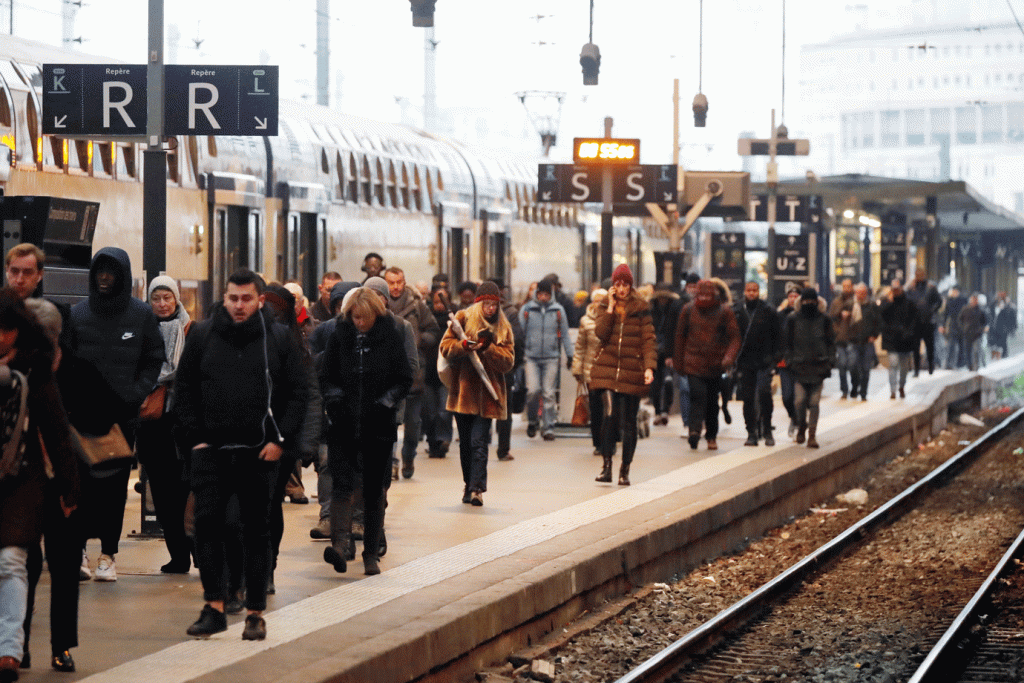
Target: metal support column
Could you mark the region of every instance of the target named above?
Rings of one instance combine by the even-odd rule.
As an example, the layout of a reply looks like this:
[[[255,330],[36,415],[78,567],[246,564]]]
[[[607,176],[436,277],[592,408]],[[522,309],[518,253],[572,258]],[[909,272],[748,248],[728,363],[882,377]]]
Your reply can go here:
[[[610,166],[605,165],[602,171],[602,199],[603,205],[601,217],[600,251],[601,269],[600,273],[602,280],[611,277],[613,270],[613,219],[612,170]],[[612,133],[613,119],[607,116],[604,121],[604,138],[610,138]]]

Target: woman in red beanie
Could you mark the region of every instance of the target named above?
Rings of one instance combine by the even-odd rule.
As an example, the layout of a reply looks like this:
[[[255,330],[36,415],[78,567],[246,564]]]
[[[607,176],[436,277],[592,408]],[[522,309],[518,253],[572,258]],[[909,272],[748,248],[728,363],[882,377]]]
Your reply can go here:
[[[610,483],[612,474],[612,458],[616,444],[616,426],[618,425],[622,442],[622,460],[618,483],[624,486],[629,486],[629,471],[637,443],[637,414],[641,397],[647,393],[657,364],[656,341],[649,304],[637,294],[633,286],[633,276],[627,264],[620,264],[613,273],[607,306],[600,310],[595,325],[595,334],[603,345],[591,368],[591,390],[600,391],[604,417],[602,427],[601,451],[603,458],[603,468],[596,481]]]

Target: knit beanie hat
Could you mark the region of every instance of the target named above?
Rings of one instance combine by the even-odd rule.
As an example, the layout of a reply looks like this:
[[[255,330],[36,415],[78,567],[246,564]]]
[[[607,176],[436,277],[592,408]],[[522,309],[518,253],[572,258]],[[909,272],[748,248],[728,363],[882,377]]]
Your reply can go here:
[[[180,295],[178,285],[174,279],[166,275],[160,275],[153,279],[149,286],[147,294],[147,301],[156,289],[165,289],[171,292],[174,296],[176,302],[180,301]]]
[[[801,293],[801,300],[806,300],[817,301],[818,297],[818,293],[813,287],[808,287],[803,289]]]
[[[623,263],[616,267],[612,275],[612,280],[613,284],[619,282],[624,282],[632,287],[634,283],[633,275],[628,265]]]
[[[353,281],[342,281],[334,285],[331,290],[329,300],[332,313],[343,300],[346,294],[350,291],[359,287],[360,283]]]
[[[497,302],[500,301],[500,293],[496,284],[490,281],[485,281],[479,285],[476,291],[476,296],[473,302],[478,302],[488,300]]]
[[[378,276],[370,277],[363,283],[363,287],[373,290],[385,297],[389,297],[389,291],[387,283],[384,279]]]

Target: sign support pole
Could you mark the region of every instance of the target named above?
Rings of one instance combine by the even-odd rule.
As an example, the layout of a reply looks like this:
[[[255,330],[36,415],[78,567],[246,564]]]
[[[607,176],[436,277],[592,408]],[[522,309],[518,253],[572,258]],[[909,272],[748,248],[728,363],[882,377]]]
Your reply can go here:
[[[779,302],[770,300],[776,269],[775,239],[776,235],[775,227],[777,203],[777,168],[776,163],[777,135],[775,123],[775,109],[771,111],[771,135],[769,149],[770,158],[768,164],[766,177],[769,190],[767,210],[768,227],[767,234],[767,284],[769,304],[776,307]]]
[[[143,179],[144,183],[143,212],[143,260],[142,267],[147,281],[166,271],[167,154],[163,146],[164,128],[164,0],[149,0],[149,26],[147,72],[147,147],[143,152]]]
[[[606,165],[602,170],[602,199],[603,205],[601,217],[600,251],[601,255],[601,280],[611,277],[613,270],[613,205],[612,168]],[[612,138],[613,119],[607,116],[604,120],[604,138]]]

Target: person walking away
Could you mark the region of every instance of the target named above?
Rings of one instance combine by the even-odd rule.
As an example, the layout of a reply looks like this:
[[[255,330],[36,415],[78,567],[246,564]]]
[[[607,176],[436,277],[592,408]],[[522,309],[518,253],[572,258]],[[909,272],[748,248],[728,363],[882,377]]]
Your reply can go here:
[[[13,423],[19,423],[22,405],[22,389],[26,392],[27,424],[23,422],[24,428],[5,435],[0,463],[0,681],[16,681],[20,664],[28,661],[24,628],[28,612],[29,581],[28,568],[29,548],[39,545],[48,514],[70,515],[78,504],[80,487],[78,453],[54,378],[56,347],[13,288],[2,288],[0,292],[0,364],[5,380],[0,383],[0,398],[5,416]],[[59,671],[74,671],[74,663],[66,649],[55,654],[51,664]],[[59,512],[47,506],[47,489],[55,493],[60,505]],[[77,611],[68,618],[72,621],[70,636],[76,639]],[[68,649],[78,644],[67,643]]]
[[[921,368],[920,347],[920,342],[924,341],[927,359],[928,372],[932,375],[935,365],[935,333],[937,316],[942,304],[942,298],[934,284],[927,280],[926,271],[919,267],[915,272],[915,279],[906,292],[906,296],[915,306],[917,310],[917,322],[916,335],[917,341],[913,349],[914,377],[918,376]]]
[[[831,318],[820,311],[817,290],[807,287],[801,293],[799,310],[786,318],[783,334],[783,342],[787,368],[793,373],[797,424],[796,444],[806,443],[809,448],[818,448],[816,433],[823,382],[830,374],[836,362],[836,337]]]
[[[619,486],[630,486],[629,474],[637,443],[637,415],[641,397],[647,393],[653,381],[657,360],[656,340],[649,305],[635,290],[632,272],[626,264],[619,264],[613,273],[607,304],[599,308],[594,331],[602,346],[590,369],[590,390],[599,392],[602,415],[601,453],[603,458],[602,470],[595,481],[610,482],[612,478],[612,459],[618,434],[622,443],[622,456],[618,481]]]
[[[422,395],[424,390],[425,372],[424,368],[427,350],[439,343],[440,329],[434,316],[415,290],[407,286],[404,271],[398,267],[392,266],[385,271],[384,276],[388,289],[388,309],[396,316],[409,322],[412,327],[419,361],[414,374],[414,382],[404,402],[403,433],[403,441],[401,455],[401,473],[403,478],[408,479],[414,475],[414,461],[421,436]]]
[[[977,372],[982,358],[981,340],[988,327],[987,316],[979,304],[979,298],[977,294],[972,294],[967,305],[961,312],[959,318],[960,332],[964,340],[965,347],[968,351],[968,367],[971,372]]]
[[[966,353],[964,341],[959,321],[959,315],[967,303],[967,298],[963,296],[957,286],[953,285],[949,290],[941,315],[942,324],[938,327],[938,332],[946,338],[946,348],[945,369],[956,369],[964,366]]]
[[[888,364],[891,399],[895,399],[898,391],[900,399],[905,397],[905,382],[908,375],[914,349],[919,340],[917,336],[918,324],[918,308],[908,299],[899,280],[892,280],[888,299],[881,304],[880,311],[882,322],[883,349],[888,353]]]
[[[994,361],[1008,356],[1008,338],[1017,331],[1017,313],[1015,308],[1010,304],[1005,291],[999,291],[997,295],[992,310],[988,340]]]
[[[329,462],[332,473],[331,544],[324,552],[324,560],[338,572],[346,572],[346,555],[349,551],[353,492],[360,475],[365,514],[362,557],[366,576],[379,574],[379,552],[384,523],[385,493],[391,477],[391,450],[397,439],[397,408],[413,383],[413,371],[407,356],[404,342],[393,321],[387,314],[383,298],[366,287],[354,291],[343,307],[342,316],[324,354],[320,378],[329,423],[328,440]]]
[[[186,336],[191,326],[191,318],[179,302],[180,296],[177,282],[169,276],[162,275],[153,279],[148,288],[148,299],[158,323],[166,358],[158,377],[158,389],[143,402],[144,413],[148,403],[164,404],[158,416],[141,422],[138,432],[137,455],[148,477],[157,519],[163,531],[163,536],[170,560],[160,568],[162,573],[187,574],[191,567],[192,543],[185,533],[184,523],[185,509],[189,491],[181,458],[172,435],[175,379]]]
[[[794,382],[792,374],[786,366],[784,356],[776,368],[780,381],[780,393],[783,405],[790,419],[790,424],[788,428],[788,435],[791,439],[796,433],[796,416],[794,402]],[[786,286],[786,296],[778,306],[777,313],[780,323],[780,327],[787,317],[798,309],[801,288],[792,282],[788,282]]]
[[[71,369],[76,397],[68,401],[70,422],[83,434],[104,435],[117,423],[130,447],[134,444],[141,404],[155,387],[165,360],[164,343],[156,317],[150,306],[131,297],[132,273],[128,254],[120,248],[104,247],[93,256],[89,273],[89,298],[72,307],[69,322],[72,329]],[[130,466],[90,474],[83,478],[81,519],[84,527],[83,551],[88,538],[99,538],[102,544],[95,576],[96,581],[117,581],[115,559],[122,530]],[[83,568],[88,571],[87,558],[83,552]]]
[[[842,281],[840,293],[832,302],[828,310],[828,314],[832,321],[836,334],[837,356],[837,367],[840,382],[841,398],[845,400],[850,393],[850,386],[847,375],[853,375],[853,352],[851,347],[849,330],[851,323],[851,317],[854,304],[854,287],[851,279],[847,278]]]
[[[854,288],[854,301],[849,321],[848,338],[849,350],[852,357],[850,373],[850,397],[855,398],[859,393],[862,401],[866,401],[870,374],[877,361],[875,341],[881,332],[882,320],[877,304],[870,300],[868,286],[859,282]]]
[[[744,445],[757,446],[759,438],[763,438],[766,446],[775,446],[775,441],[772,434],[772,415],[774,406],[771,393],[771,381],[773,369],[781,356],[781,329],[779,320],[773,308],[760,298],[759,284],[753,281],[745,283],[743,304],[738,308],[737,321],[742,340],[736,362],[737,374],[737,393],[743,404],[743,415],[748,437]]]
[[[584,384],[588,390],[590,430],[595,455],[602,455],[602,430],[603,418],[602,393],[591,388],[591,372],[593,364],[603,344],[596,334],[596,322],[602,308],[605,308],[608,296],[608,290],[600,288],[591,293],[592,302],[580,321],[573,357],[571,372],[578,383]]]
[[[528,418],[527,435],[532,438],[539,430],[544,440],[550,441],[555,439],[553,431],[556,415],[556,404],[555,395],[561,352],[563,348],[567,359],[567,369],[571,370],[573,349],[570,343],[566,313],[560,304],[552,300],[552,282],[545,279],[538,283],[534,299],[526,303],[519,312],[519,323],[525,338],[525,372],[528,391],[527,404]],[[538,397],[543,399],[543,413],[538,417]]]
[[[688,425],[688,442],[693,450],[697,448],[703,427],[708,450],[717,450],[717,442],[720,381],[724,371],[734,365],[741,346],[739,329],[733,311],[722,303],[717,286],[709,280],[700,280],[694,300],[682,309],[676,328],[673,361],[676,370],[686,374],[691,398]]]
[[[464,330],[466,338],[461,340],[449,326],[442,339],[439,352],[448,361],[452,375],[447,409],[454,414],[459,436],[460,457],[464,486],[462,503],[483,506],[482,493],[487,491],[487,466],[491,421],[507,416],[505,376],[514,365],[514,342],[512,328],[500,307],[500,292],[493,282],[486,281],[478,287],[475,304],[456,313],[456,319]],[[483,368],[483,376],[468,356],[475,352]],[[497,395],[496,400],[484,385],[489,383]]]
[[[190,451],[190,482],[195,495],[195,534],[205,605],[197,621],[187,628],[188,635],[202,637],[227,630],[224,603],[228,595],[224,571],[224,543],[228,535],[225,520],[229,499],[237,494],[245,542],[244,565],[247,616],[242,634],[243,640],[262,640],[267,636],[264,618],[270,554],[270,514],[279,461],[284,451],[294,449],[306,413],[309,397],[299,349],[283,325],[267,321],[261,310],[265,301],[263,280],[250,270],[241,268],[230,275],[221,306],[216,306],[210,319],[198,324],[188,336],[177,371],[176,412],[182,428],[182,441]]]

